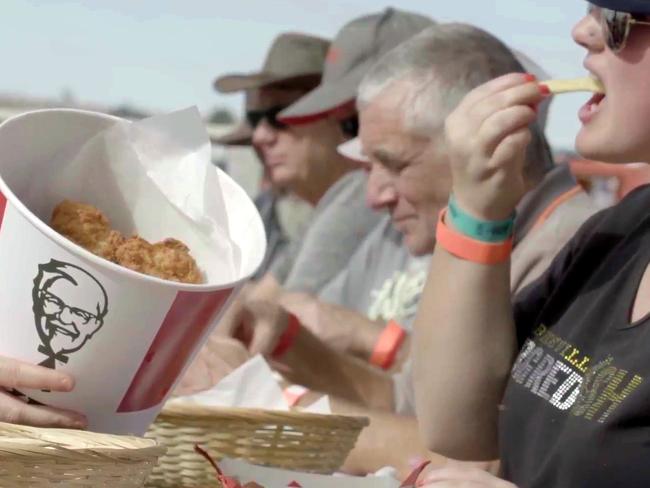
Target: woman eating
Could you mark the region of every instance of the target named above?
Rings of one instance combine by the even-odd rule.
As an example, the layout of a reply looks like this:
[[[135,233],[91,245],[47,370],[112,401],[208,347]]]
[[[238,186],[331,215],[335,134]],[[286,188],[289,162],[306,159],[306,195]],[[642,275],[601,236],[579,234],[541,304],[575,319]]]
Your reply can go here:
[[[471,91],[445,122],[446,146],[452,163],[454,212],[443,212],[438,226],[436,250],[416,323],[415,352],[415,381],[418,415],[425,440],[433,451],[454,458],[468,460],[501,459],[501,480],[483,472],[446,468],[430,473],[425,486],[469,486],[539,488],[579,486],[598,487],[650,486],[650,258],[650,187],[639,188],[615,207],[593,216],[560,254],[543,277],[511,301],[509,291],[510,250],[515,207],[525,192],[522,166],[536,107],[551,91],[531,75],[511,74],[496,79]],[[573,28],[573,39],[586,50],[584,66],[604,87],[604,93],[596,93],[579,111],[582,126],[576,138],[576,148],[584,158],[614,163],[650,161],[650,0],[592,0],[585,17]],[[483,240],[479,228],[500,239]]]

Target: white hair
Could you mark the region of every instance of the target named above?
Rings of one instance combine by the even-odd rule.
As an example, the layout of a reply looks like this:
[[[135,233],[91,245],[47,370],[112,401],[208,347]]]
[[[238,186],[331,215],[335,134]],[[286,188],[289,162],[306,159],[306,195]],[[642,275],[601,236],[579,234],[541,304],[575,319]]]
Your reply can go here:
[[[366,74],[359,87],[357,102],[360,111],[364,110],[375,98],[389,88],[399,88],[402,98],[399,102],[406,131],[430,135],[441,129],[445,119],[468,92],[489,80],[510,72],[523,72],[524,68],[509,48],[494,36],[478,28],[469,25],[453,23],[435,25],[426,29],[383,56]],[[552,155],[543,133],[543,128],[536,123],[532,125],[533,139],[528,149],[527,176],[535,180],[540,179],[553,165]]]

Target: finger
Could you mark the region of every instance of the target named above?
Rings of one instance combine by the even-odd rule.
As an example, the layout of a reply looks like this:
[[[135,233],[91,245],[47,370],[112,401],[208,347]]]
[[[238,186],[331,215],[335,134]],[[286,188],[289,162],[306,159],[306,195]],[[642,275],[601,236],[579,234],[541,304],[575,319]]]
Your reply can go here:
[[[295,371],[292,366],[288,365],[276,360],[270,360],[269,362],[273,369],[285,377],[290,378],[295,375]]]
[[[64,392],[71,391],[74,387],[74,379],[69,375],[65,373],[47,368],[4,357],[0,357],[0,386],[9,389],[18,389],[22,388],[37,389],[47,389],[53,391]]]
[[[458,106],[459,109],[467,109],[473,107],[485,99],[505,90],[528,83],[532,83],[534,79],[529,75],[525,73],[510,73],[496,78],[485,83],[475,88],[466,95]]]
[[[253,355],[260,354],[267,355],[271,353],[276,345],[279,334],[275,325],[266,320],[260,320],[258,319],[253,332],[253,336],[249,350],[249,354]]]
[[[516,86],[487,97],[468,109],[468,113],[471,115],[472,119],[483,122],[495,113],[508,108],[516,106],[536,106],[546,97],[541,91],[537,83],[527,83],[525,84]]]
[[[87,427],[87,419],[81,414],[67,410],[59,409],[47,406],[35,405],[30,405],[3,391],[0,391],[0,420],[9,423],[27,425],[38,427],[60,427],[81,429]]]
[[[478,133],[478,138],[481,142],[486,157],[491,157],[496,149],[506,137],[522,129],[526,129],[536,118],[536,114],[534,110],[526,106],[513,106],[495,113],[488,117],[481,126]]]
[[[454,466],[448,466],[433,470],[424,479],[425,483],[460,482],[480,484],[484,486],[490,486],[496,488],[511,488],[513,485],[506,481],[496,477],[485,471],[480,469]]]
[[[500,167],[508,162],[514,162],[522,164],[525,159],[525,152],[527,147],[531,140],[532,136],[530,130],[525,127],[506,136],[496,148],[490,161],[490,163],[495,169]],[[523,178],[523,173],[520,174]]]

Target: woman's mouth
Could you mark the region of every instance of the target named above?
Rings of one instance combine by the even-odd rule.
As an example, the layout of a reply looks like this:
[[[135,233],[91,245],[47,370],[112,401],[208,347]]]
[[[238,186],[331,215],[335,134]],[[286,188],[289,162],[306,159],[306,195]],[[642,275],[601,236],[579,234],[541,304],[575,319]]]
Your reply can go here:
[[[589,101],[580,108],[578,116],[583,125],[587,124],[593,120],[593,119],[600,110],[603,102],[606,97],[605,93],[595,93]]]

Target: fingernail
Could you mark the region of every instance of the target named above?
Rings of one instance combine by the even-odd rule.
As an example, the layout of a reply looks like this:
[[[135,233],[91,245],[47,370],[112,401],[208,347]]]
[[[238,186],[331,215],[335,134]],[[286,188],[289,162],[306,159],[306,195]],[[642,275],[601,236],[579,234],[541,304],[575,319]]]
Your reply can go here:
[[[61,387],[64,389],[69,391],[70,390],[73,388],[73,383],[71,379],[69,378],[62,378],[60,382]]]
[[[535,75],[530,73],[526,73],[524,76],[525,80],[528,82],[532,82],[536,80],[537,79]]]
[[[547,85],[543,84],[539,84],[539,90],[542,95],[547,96],[551,94],[550,88]]]
[[[87,421],[84,417],[84,419],[78,419],[74,421],[73,422],[73,427],[77,429],[85,429],[87,426]]]

